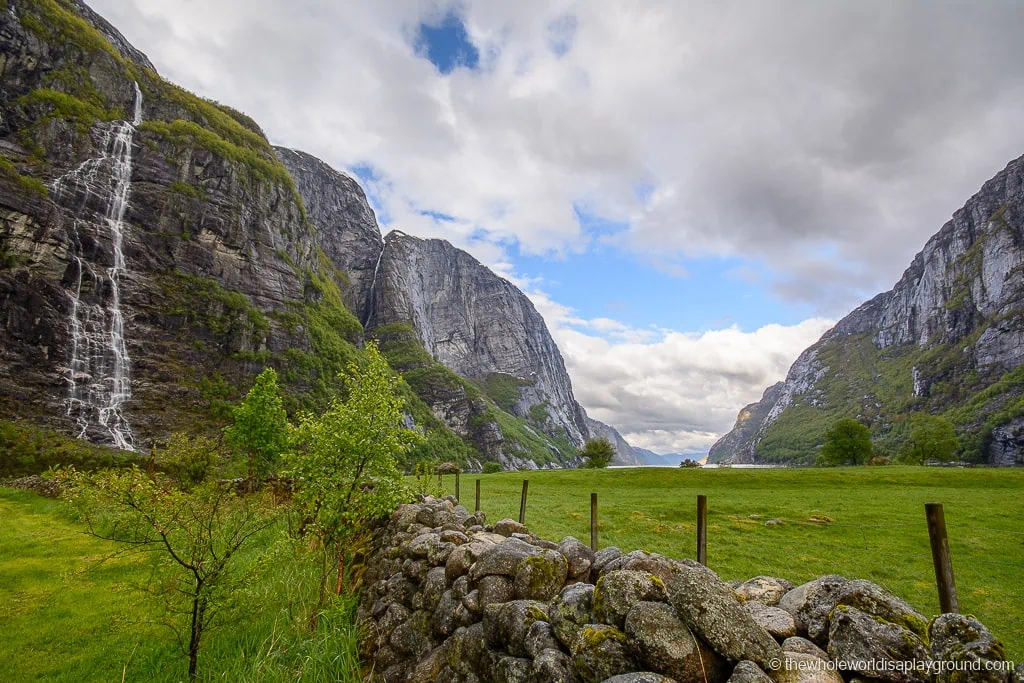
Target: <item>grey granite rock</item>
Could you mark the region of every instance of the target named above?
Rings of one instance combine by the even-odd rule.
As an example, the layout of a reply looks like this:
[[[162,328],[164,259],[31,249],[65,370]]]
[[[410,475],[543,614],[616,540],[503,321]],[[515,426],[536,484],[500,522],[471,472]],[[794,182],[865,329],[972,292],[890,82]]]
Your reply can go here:
[[[959,352],[945,365],[924,362],[908,368],[903,378],[908,388],[903,400],[929,397],[932,383],[963,373],[977,373],[977,383],[965,397],[992,384],[1024,360],[1024,279],[1022,239],[1024,232],[1024,156],[1014,160],[981,187],[922,248],[894,287],[856,308],[803,353],[791,367],[784,382],[768,388],[760,401],[741,410],[733,429],[710,448],[709,462],[758,463],[758,445],[777,419],[792,406],[799,404],[848,410],[852,418],[864,408],[878,414],[872,420],[883,423],[895,417],[887,406],[868,394],[860,405],[832,406],[828,402],[837,391],[823,392],[823,382],[837,383],[862,397],[862,387],[851,384],[852,376],[823,363],[818,352],[866,341],[880,351],[900,346],[905,357],[911,353],[923,357],[928,348],[942,343]],[[996,465],[1024,465],[1024,451],[1020,428],[1024,421],[1017,419],[995,426],[987,452],[975,454]],[[1011,388],[1006,398],[985,411],[993,411],[1020,396],[1019,390]],[[871,365],[857,374],[881,372]]]
[[[671,581],[668,588],[671,603],[681,620],[716,652],[733,661],[750,660],[760,665],[781,656],[782,650],[778,644],[762,627],[758,625],[735,596],[734,591],[709,570],[698,566],[686,566]]]

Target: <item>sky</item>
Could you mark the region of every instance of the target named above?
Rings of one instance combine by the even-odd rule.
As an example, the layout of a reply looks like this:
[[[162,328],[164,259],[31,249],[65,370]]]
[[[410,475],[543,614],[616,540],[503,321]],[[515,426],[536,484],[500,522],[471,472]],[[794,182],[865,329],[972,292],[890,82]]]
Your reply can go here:
[[[543,315],[566,360],[576,396],[592,417],[616,426],[631,443],[660,452],[701,452],[731,427],[738,410],[782,377],[798,354],[858,303],[892,286],[918,250],[986,179],[1024,152],[1024,40],[1024,14],[1016,3],[865,0],[722,2],[410,0],[90,0],[172,81],[253,115],[274,143],[301,149],[361,179],[384,230],[448,239],[521,287]]]

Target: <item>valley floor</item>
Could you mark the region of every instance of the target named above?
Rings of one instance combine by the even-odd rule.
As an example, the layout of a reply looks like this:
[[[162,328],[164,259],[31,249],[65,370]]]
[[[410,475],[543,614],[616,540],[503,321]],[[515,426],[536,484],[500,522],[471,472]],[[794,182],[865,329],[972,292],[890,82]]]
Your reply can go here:
[[[145,559],[136,554],[108,559],[115,545],[83,534],[83,524],[68,516],[68,509],[62,502],[0,487],[0,620],[4,631],[0,643],[0,672],[4,681],[186,681],[187,662],[167,628],[156,624],[151,605],[134,587],[146,583],[149,573]],[[243,608],[219,630],[211,631],[199,661],[200,680],[258,681],[358,681],[353,597],[341,600],[324,614],[316,631],[308,629],[309,604],[317,582],[314,567],[288,556],[271,558],[239,597]],[[267,548],[278,539],[283,530],[272,528],[261,541]]]
[[[568,534],[590,542],[590,492],[599,493],[599,547],[614,545],[625,551],[644,549],[677,558],[696,556],[696,495],[708,495],[708,563],[724,580],[745,579],[764,573],[799,583],[831,572],[870,580],[885,586],[929,616],[939,611],[924,508],[924,502],[943,502],[961,610],[976,615],[1005,643],[1007,659],[1024,662],[1024,629],[1019,625],[1024,603],[1024,469],[889,467],[816,469],[680,469],[658,468],[517,472],[461,476],[461,500],[472,512],[474,505],[474,480],[481,479],[481,505],[491,523],[505,517],[518,519],[522,479],[529,479],[526,525],[537,535],[557,541]],[[445,476],[445,494],[454,493],[454,476]],[[815,516],[833,521],[825,524],[810,521]]]
[[[708,563],[726,580],[769,574],[799,582],[828,572],[869,579],[889,588],[928,615],[938,610],[923,504],[932,500],[944,503],[962,611],[975,614],[1004,641],[1008,660],[1024,661],[1024,635],[1018,621],[1024,610],[1024,530],[1024,470],[885,468],[737,470],[686,470],[661,468],[527,472],[461,476],[462,500],[472,511],[475,479],[481,479],[482,507],[491,522],[518,515],[522,479],[530,479],[526,522],[533,532],[556,541],[569,534],[589,542],[589,493],[599,494],[599,546],[615,545],[624,551],[641,548],[676,557],[695,557],[695,495],[709,496]],[[0,667],[7,680],[41,679],[62,681],[117,680],[182,680],[184,660],[165,631],[150,623],[145,601],[131,588],[149,576],[138,556],[101,561],[113,548],[81,533],[81,523],[67,515],[62,503],[0,488],[0,620],[5,626],[0,644]],[[212,635],[199,665],[207,680],[356,680],[351,600],[328,613],[314,633],[304,627],[306,597],[295,587],[312,584],[306,567],[282,557],[254,581],[244,599],[244,617]],[[454,493],[454,476],[444,476],[445,493]],[[826,518],[833,523],[814,523],[812,517]]]

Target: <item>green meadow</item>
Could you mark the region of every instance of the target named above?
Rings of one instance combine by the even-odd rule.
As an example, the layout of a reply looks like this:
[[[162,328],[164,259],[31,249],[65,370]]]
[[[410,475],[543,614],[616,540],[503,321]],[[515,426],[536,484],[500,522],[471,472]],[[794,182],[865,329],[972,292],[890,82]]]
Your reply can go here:
[[[696,495],[708,496],[708,563],[724,580],[745,579],[764,573],[799,583],[830,572],[870,580],[885,586],[929,616],[939,611],[924,508],[925,502],[940,501],[944,506],[961,611],[976,615],[1004,641],[1010,660],[1024,661],[1024,630],[1019,626],[1024,607],[1024,470],[931,468],[890,466],[813,469],[689,469],[657,468],[516,472],[460,477],[461,501],[473,511],[476,478],[481,480],[481,505],[490,523],[506,517],[518,519],[523,478],[529,480],[526,523],[534,533],[556,541],[569,534],[589,543],[591,491],[598,494],[598,547],[616,546],[625,552],[640,548],[679,558],[696,556]],[[454,494],[454,475],[442,478],[446,494]]]
[[[64,503],[0,487],[0,620],[4,631],[0,643],[0,667],[5,681],[186,681],[187,662],[168,628],[159,624],[150,601],[136,587],[145,584],[150,576],[147,559],[137,554],[111,557],[118,547],[82,533],[83,525],[70,516]],[[251,568],[253,579],[240,597],[240,607],[216,631],[211,631],[200,657],[200,679],[211,681],[358,681],[353,597],[342,598],[320,618],[318,628],[311,629],[307,619],[317,583],[314,567],[287,552]],[[270,529],[255,547],[271,547],[282,529]]]
[[[709,496],[708,564],[727,580],[770,574],[800,582],[828,572],[869,579],[887,587],[930,616],[938,610],[923,503],[936,500],[944,503],[961,608],[981,618],[1005,643],[1009,660],[1024,660],[1024,636],[1018,622],[1024,608],[1024,470],[885,467],[877,468],[761,470],[740,469],[686,470],[665,468],[519,472],[461,476],[461,499],[472,511],[475,479],[481,480],[482,506],[491,522],[518,515],[522,479],[530,479],[526,521],[533,532],[557,541],[567,534],[589,541],[589,493],[599,493],[599,547],[614,545],[625,551],[641,548],[676,557],[695,557],[696,495]],[[154,624],[146,601],[134,587],[148,580],[147,561],[137,555],[108,558],[114,547],[82,533],[82,526],[60,502],[0,488],[0,618],[6,636],[0,640],[0,667],[9,679],[171,681],[184,679],[184,660],[166,629]],[[357,680],[351,598],[339,601],[312,631],[305,622],[310,599],[297,587],[313,585],[312,568],[284,553],[257,569],[236,618],[212,634],[199,663],[203,680]],[[270,529],[264,542],[268,547],[283,529]],[[443,479],[445,493],[454,493],[454,476]]]

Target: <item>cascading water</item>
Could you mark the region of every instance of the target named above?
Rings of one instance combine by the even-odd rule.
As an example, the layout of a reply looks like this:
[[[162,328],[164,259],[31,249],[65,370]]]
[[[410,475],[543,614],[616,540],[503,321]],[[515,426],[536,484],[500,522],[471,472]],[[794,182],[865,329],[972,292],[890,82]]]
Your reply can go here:
[[[70,202],[78,203],[76,216],[81,216],[96,202],[95,208],[108,232],[112,254],[110,266],[98,271],[83,258],[84,245],[79,230],[82,220],[75,218],[72,233],[77,274],[70,315],[71,355],[66,375],[69,386],[65,413],[77,423],[80,438],[96,437],[110,440],[116,448],[134,451],[134,436],[122,408],[131,397],[130,360],[124,335],[124,319],[121,307],[121,275],[126,265],[123,251],[124,219],[131,190],[132,150],[135,127],[142,122],[142,93],[135,83],[134,115],[131,122],[123,121],[96,127],[102,156],[88,160],[52,183],[51,190],[56,201],[67,209]]]

